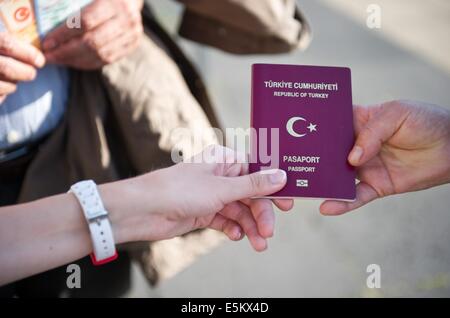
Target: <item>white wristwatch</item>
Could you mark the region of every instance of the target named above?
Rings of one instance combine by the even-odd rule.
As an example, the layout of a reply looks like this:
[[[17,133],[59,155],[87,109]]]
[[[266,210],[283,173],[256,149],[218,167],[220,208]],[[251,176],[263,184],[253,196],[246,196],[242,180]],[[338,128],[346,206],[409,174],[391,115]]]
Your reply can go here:
[[[74,194],[80,203],[89,227],[93,246],[93,252],[91,255],[92,263],[97,266],[105,264],[117,259],[118,255],[116,251],[114,239],[110,222],[109,223],[108,213],[105,209],[97,188],[97,186],[94,181],[88,180],[77,183],[71,187],[70,192]]]

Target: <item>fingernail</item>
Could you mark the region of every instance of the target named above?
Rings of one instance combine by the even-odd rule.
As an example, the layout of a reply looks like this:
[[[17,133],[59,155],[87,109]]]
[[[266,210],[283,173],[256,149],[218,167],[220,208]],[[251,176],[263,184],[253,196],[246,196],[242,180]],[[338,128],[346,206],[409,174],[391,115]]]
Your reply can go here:
[[[242,235],[241,230],[237,227],[232,231],[234,232],[233,236],[235,240],[240,240],[242,239]]]
[[[272,171],[269,175],[270,182],[275,185],[283,184],[286,182],[287,176],[285,171],[281,170],[272,170]],[[267,173],[269,173],[268,171]]]
[[[56,48],[57,44],[58,43],[54,40],[50,39],[44,42],[42,46],[44,51],[48,51],[53,49]]]
[[[38,54],[38,55],[35,60],[35,64],[37,67],[42,68],[45,64],[45,58],[42,54]]]
[[[349,160],[351,164],[355,165],[359,163],[362,157],[364,152],[363,150],[364,149],[359,146],[355,146],[352,151],[349,157]]]
[[[261,253],[266,252],[268,249],[268,245],[267,240],[264,245],[263,249],[260,250]]]

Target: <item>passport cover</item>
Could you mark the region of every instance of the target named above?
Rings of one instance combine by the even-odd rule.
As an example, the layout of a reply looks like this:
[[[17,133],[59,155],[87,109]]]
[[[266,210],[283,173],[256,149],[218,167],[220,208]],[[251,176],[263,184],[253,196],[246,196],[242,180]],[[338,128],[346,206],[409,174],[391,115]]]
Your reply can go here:
[[[350,68],[313,66],[256,64],[252,68],[252,104],[251,125],[254,129],[251,140],[250,172],[276,168],[287,171],[287,184],[285,188],[270,197],[279,198],[315,198],[354,201],[356,196],[356,171],[346,160],[355,142],[353,116],[353,108],[351,82],[351,73]]]

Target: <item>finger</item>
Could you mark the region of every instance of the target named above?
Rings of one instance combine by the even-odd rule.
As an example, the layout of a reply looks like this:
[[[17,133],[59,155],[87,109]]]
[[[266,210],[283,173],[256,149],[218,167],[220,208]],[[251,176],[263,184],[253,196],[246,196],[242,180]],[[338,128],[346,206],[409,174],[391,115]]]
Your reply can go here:
[[[233,241],[237,241],[242,240],[245,235],[243,229],[235,222],[222,216],[223,215],[217,214],[214,218],[212,222],[209,226],[209,228],[215,230],[223,232],[229,239]]]
[[[49,63],[67,65],[73,66],[74,60],[81,58],[88,58],[86,57],[92,58],[92,54],[89,50],[85,43],[83,42],[82,38],[78,37],[79,38],[74,38],[60,46],[56,49],[50,52],[45,52],[45,57]]]
[[[129,32],[131,26],[128,24],[126,19],[117,17],[109,20],[104,23],[93,30],[85,34],[83,38],[83,43],[90,48],[95,51],[99,50],[102,47],[112,42],[113,43],[123,34]]]
[[[272,201],[278,209],[279,209],[284,212],[287,212],[293,209],[295,203],[293,199],[272,199]],[[239,201],[246,205],[249,206],[251,205],[252,199],[244,199]]]
[[[6,33],[2,33],[0,36],[0,55],[6,56],[38,68],[44,67],[45,62],[45,58],[43,54],[35,47],[25,42],[16,39],[12,36]]]
[[[9,57],[0,56],[0,80],[8,82],[30,81],[34,80],[37,74],[36,69],[28,64],[21,62]]]
[[[140,26],[136,26],[134,30],[130,32],[127,32],[118,37],[115,41],[111,41],[99,49],[99,55],[102,60],[105,64],[109,64],[114,62],[125,56],[136,49],[139,44],[143,34],[143,29],[142,25],[138,25]]]
[[[282,211],[287,212],[291,211],[293,209],[294,205],[294,200],[290,199],[276,199],[272,200],[276,207]]]
[[[118,11],[114,1],[104,0],[97,0],[84,8],[81,12],[81,24],[80,28],[70,28],[65,24],[58,27],[47,35],[42,44],[43,50],[47,52],[55,49],[59,46],[87,32],[96,28],[100,25],[113,18],[117,15]]]
[[[221,184],[224,188],[222,192],[224,202],[230,202],[237,201],[248,198],[261,197],[269,195],[279,191],[286,185],[287,177],[286,173],[282,170],[278,170],[273,170],[263,171],[253,174],[231,178],[224,178]]]
[[[100,68],[105,65],[113,63],[133,50],[137,46],[140,35],[137,30],[134,33],[128,32],[122,34],[115,37],[105,44],[102,42],[94,42],[90,40],[86,40],[86,37],[73,39],[56,50],[45,54],[47,59],[50,63],[69,65],[78,69],[85,69],[87,70]],[[103,48],[99,46],[104,45]]]
[[[267,249],[267,243],[266,239],[262,237],[259,233],[256,222],[248,207],[243,204],[236,202],[228,205],[219,213],[223,216],[234,221],[240,225],[247,236],[252,246],[255,250],[259,252],[263,251]]]
[[[357,185],[356,190],[356,199],[354,202],[332,201],[326,201],[321,205],[320,210],[321,214],[329,216],[334,216],[341,215],[359,208],[378,198],[377,192],[367,183],[362,182]]]
[[[15,83],[0,81],[0,96],[7,95],[9,95],[13,93],[17,90],[17,86]]]
[[[125,46],[115,50],[108,51],[100,50],[100,52],[93,52],[83,47],[84,53],[80,53],[76,55],[70,54],[66,56],[62,52],[60,56],[48,56],[47,58],[49,62],[60,65],[67,65],[77,69],[85,70],[89,70],[98,69],[104,66],[112,63],[118,60],[119,58],[124,56],[134,48]],[[68,51],[69,53],[71,49],[69,47]]]
[[[275,216],[272,201],[268,199],[258,199],[256,200],[252,200],[250,208],[257,225],[258,233],[264,238],[269,238],[273,237],[274,233],[275,221]]]
[[[390,104],[380,105],[378,111],[370,118],[364,127],[362,127],[357,137],[356,143],[347,160],[354,166],[361,166],[369,161],[379,154],[384,143],[388,141],[398,130],[402,124],[406,116],[404,112],[399,111],[397,107],[390,107]]]
[[[213,144],[208,146],[199,153],[189,158],[184,158],[183,163],[194,163],[209,164],[213,171],[215,168],[214,164],[224,164],[222,173],[220,175],[228,177],[237,177],[243,175],[247,175],[249,170],[248,164],[247,155],[243,153],[234,150],[230,148],[215,144]]]

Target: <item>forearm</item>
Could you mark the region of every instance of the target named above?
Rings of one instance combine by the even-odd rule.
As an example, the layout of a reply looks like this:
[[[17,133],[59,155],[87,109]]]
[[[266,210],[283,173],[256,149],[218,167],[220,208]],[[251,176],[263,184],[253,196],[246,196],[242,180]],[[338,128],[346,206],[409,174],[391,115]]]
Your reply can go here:
[[[84,257],[92,252],[92,245],[89,230],[80,205],[73,194],[64,194],[34,202],[0,209],[0,286],[32,275],[64,265]],[[122,207],[124,199],[119,193],[120,189],[117,185],[112,184],[99,187],[105,206],[110,210],[110,217],[116,242],[118,244],[131,240],[130,229],[125,229],[128,214],[126,208]]]
[[[7,283],[45,271],[81,258],[90,253],[91,246],[88,228],[81,211],[81,208],[73,195],[65,194],[26,204],[0,209],[0,285]]]

